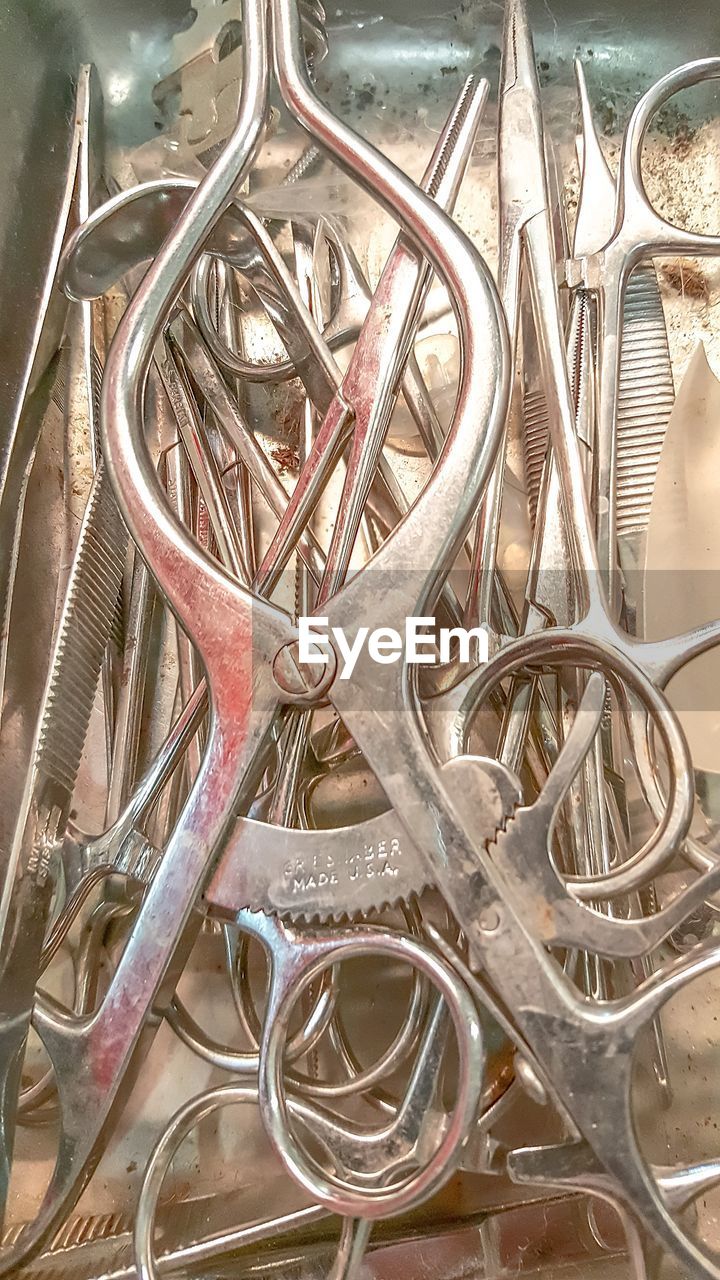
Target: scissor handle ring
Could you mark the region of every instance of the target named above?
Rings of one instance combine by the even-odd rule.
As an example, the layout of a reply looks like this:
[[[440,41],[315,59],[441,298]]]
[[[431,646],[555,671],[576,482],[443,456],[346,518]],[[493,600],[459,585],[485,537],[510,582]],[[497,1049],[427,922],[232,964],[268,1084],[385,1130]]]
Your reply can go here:
[[[133,1237],[134,1258],[139,1280],[158,1280],[159,1271],[153,1243],[157,1206],[164,1181],[175,1155],[183,1142],[197,1125],[224,1107],[245,1104],[258,1105],[258,1090],[256,1085],[225,1084],[207,1090],[193,1098],[178,1110],[161,1134],[150,1155],[144,1173],[137,1205]],[[261,1236],[257,1223],[247,1228],[254,1242],[259,1243],[261,1239],[292,1231],[295,1224],[292,1214],[278,1220],[275,1216],[267,1222],[267,1234]],[[319,1212],[311,1209],[299,1211],[302,1215]],[[344,1223],[340,1248],[347,1229]],[[290,1100],[291,1110],[299,1105]],[[298,1228],[307,1223],[297,1222]]]
[[[582,901],[591,901],[604,896],[614,897],[634,890],[644,885],[666,867],[687,834],[693,809],[692,767],[688,748],[679,720],[665,697],[630,657],[614,643],[584,634],[573,628],[552,627],[515,640],[502,650],[480,671],[473,692],[474,705],[490,696],[502,680],[529,666],[563,666],[570,660],[580,667],[610,674],[633,690],[659,734],[666,753],[669,769],[667,807],[656,829],[645,845],[630,858],[604,875],[595,877],[567,876],[565,882],[574,896]]]
[[[303,1097],[322,1099],[337,1099],[361,1093],[366,1095],[366,1099],[387,1109],[387,1100],[371,1093],[383,1079],[391,1075],[406,1060],[419,1039],[422,1019],[427,1010],[428,983],[424,975],[414,968],[410,995],[405,1018],[390,1043],[370,1066],[363,1068],[355,1058],[342,1017],[340,1001],[335,1005],[328,1029],[334,1048],[347,1071],[347,1078],[336,1083],[331,1083],[295,1073],[286,1073],[286,1081]],[[399,905],[408,932],[416,937],[422,936],[422,920],[417,904],[412,903]]]
[[[635,200],[657,225],[657,230],[661,233],[663,228],[671,230],[678,241],[667,249],[680,250],[684,248],[697,253],[703,251],[720,253],[720,237],[692,233],[676,226],[658,215],[647,195],[642,172],[642,153],[644,140],[652,119],[666,102],[680,91],[707,80],[720,79],[720,57],[711,57],[686,63],[664,76],[645,93],[634,109],[624,137],[621,164],[621,183],[619,217],[623,217],[631,200]]]
[[[180,1041],[198,1057],[214,1066],[239,1075],[256,1075],[260,1060],[258,1051],[234,1049],[215,1039],[203,1029],[189,1011],[176,992],[164,1013],[165,1019]],[[335,995],[331,986],[325,984],[304,1024],[295,1035],[288,1051],[289,1058],[293,1060],[310,1052],[317,1040],[324,1032],[332,1018]]]
[[[290,381],[298,375],[294,362],[288,358],[260,363],[252,361],[233,351],[223,339],[213,323],[208,303],[209,273],[214,254],[210,251],[199,260],[193,272],[192,281],[193,311],[198,328],[216,362],[228,372],[256,384],[279,384]],[[358,333],[349,328],[335,329],[338,307],[335,312],[319,335],[326,343],[330,351],[343,349]]]
[[[304,1025],[287,1043],[284,1054],[285,1062],[292,1062],[312,1049],[328,1029],[348,1077],[337,1082],[328,1083],[294,1071],[285,1071],[285,1080],[298,1097],[335,1099],[368,1092],[406,1060],[419,1038],[421,1021],[426,1010],[428,981],[414,967],[410,998],[406,1016],[394,1038],[370,1067],[362,1068],[354,1058],[340,1017],[337,1001],[337,970],[335,966],[321,976],[318,999]],[[272,968],[269,998],[273,1009],[287,991],[294,989],[299,956],[303,967],[303,935],[292,936],[279,951],[273,949],[269,938],[260,936]],[[241,982],[232,990],[238,1015],[258,1045],[263,1038],[263,1023],[256,1009],[246,982]],[[408,932],[421,937],[422,923],[418,907],[411,903],[400,906]],[[317,935],[311,934],[306,941],[312,955],[320,949],[329,950],[335,944],[329,934],[318,943]],[[241,929],[238,956],[239,963],[247,962],[247,951],[252,935]],[[321,1002],[322,990],[328,984],[330,988],[326,1005]],[[386,1110],[386,1100],[376,1098]],[[234,1069],[227,1059],[228,1069]]]
[[[136,1267],[140,1280],[157,1280],[159,1273],[153,1242],[157,1205],[164,1180],[174,1157],[181,1144],[197,1125],[222,1107],[244,1103],[258,1104],[258,1093],[256,1085],[232,1085],[216,1086],[190,1100],[172,1118],[152,1150],[145,1169],[137,1204],[133,1240]]]
[[[288,1172],[315,1200],[339,1215],[373,1219],[395,1215],[419,1205],[451,1176],[479,1104],[484,1070],[484,1046],[480,1021],[471,995],[452,970],[424,945],[406,935],[374,931],[373,952],[413,965],[426,975],[445,1000],[455,1028],[459,1060],[457,1095],[452,1115],[441,1142],[425,1166],[398,1185],[355,1191],[323,1175],[309,1160],[293,1135],[283,1074],[284,1049],[292,1010],[300,993],[330,965],[367,955],[367,932],[347,934],[313,957],[297,978],[295,985],[286,989],[279,1000],[263,1048],[260,1077],[260,1105],[268,1136]]]

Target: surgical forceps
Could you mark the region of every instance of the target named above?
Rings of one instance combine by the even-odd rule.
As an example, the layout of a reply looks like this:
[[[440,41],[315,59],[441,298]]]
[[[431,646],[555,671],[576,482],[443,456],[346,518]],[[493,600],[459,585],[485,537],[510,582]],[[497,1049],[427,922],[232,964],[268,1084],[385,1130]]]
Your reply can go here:
[[[76,1054],[76,1084],[109,1102],[128,1067],[154,998],[174,956],[183,961],[181,944],[204,866],[225,822],[219,814],[210,816],[197,786],[188,807],[193,813],[189,828],[198,827],[198,841],[181,830],[180,846],[169,841],[172,871],[168,884],[161,871],[149,891],[142,914],[149,927],[134,928],[108,992],[98,1011],[88,1020],[76,1023],[47,1005],[42,1035],[47,1047],[54,1037],[54,1046],[64,1045],[63,1066],[51,1050],[61,1094],[72,1070],[66,1071],[68,1052]],[[195,226],[186,216],[176,227],[175,250],[182,244],[178,258],[191,254],[197,237],[199,245],[228,200],[235,183],[252,162],[260,142],[267,113],[268,76],[264,6],[244,5],[244,71],[237,127],[225,151],[222,166],[210,172],[202,185],[200,201],[201,227]],[[54,1174],[39,1213],[31,1227],[0,1261],[2,1271],[13,1270],[20,1260],[41,1245],[90,1172],[93,1150],[97,1151],[110,1108],[103,1102],[91,1136],[82,1101],[73,1117],[60,1100],[64,1126]],[[159,330],[167,303],[182,275],[169,253],[161,254],[129,308],[113,349],[122,345],[122,330],[135,324],[129,362],[131,367],[144,347],[147,355],[146,376],[154,342],[153,326]],[[191,563],[200,557],[193,541],[165,516],[150,560],[156,568],[158,552],[170,552],[169,560],[160,555],[169,573],[179,568],[175,538],[189,551]],[[235,706],[229,722],[241,718],[252,682],[246,653],[236,674]],[[4,1061],[2,1099],[5,1123],[14,1106],[14,1091],[7,1078],[10,1064]],[[108,372],[107,383],[123,396],[128,389],[120,362]],[[221,749],[243,756],[244,720],[240,733],[222,739]],[[138,998],[137,981],[146,980],[147,1001]],[[141,418],[144,376],[138,389],[136,411]],[[147,458],[152,487],[159,483]],[[182,882],[174,885],[179,863],[182,867]],[[161,962],[154,968],[148,950]],[[42,1018],[39,1006],[35,1017]]]
[[[514,1011],[522,1016],[529,1039],[540,1039],[543,1018],[552,1021],[556,1033],[563,1014],[568,1027],[574,1014],[578,1019],[577,1040],[586,1031],[590,1018],[582,1005],[571,1004],[570,996],[561,985],[559,995],[551,980],[553,961],[524,928],[522,914],[499,877],[481,840],[470,839],[476,816],[467,786],[453,788],[451,767],[441,771],[416,726],[407,715],[407,679],[394,671],[386,675],[363,663],[351,689],[333,688],[332,695],[354,736],[390,792],[406,824],[418,834],[425,856],[440,863],[442,885],[466,929],[469,922],[468,886],[479,892],[486,889],[499,919],[483,914],[489,905],[485,898],[476,903],[478,920],[473,941],[484,951],[486,964],[498,986],[511,994]],[[492,459],[492,444],[497,441],[504,408],[503,383],[491,385],[479,368],[480,352],[471,319],[471,304],[483,304],[482,320],[496,357],[504,354],[502,331],[492,290],[469,246],[391,168],[345,130],[335,132],[332,118],[312,106],[292,42],[293,12],[279,3],[275,9],[281,20],[278,40],[289,42],[277,59],[297,111],[331,145],[344,146],[356,169],[373,178],[386,202],[400,212],[410,227],[425,234],[420,244],[430,249],[438,271],[445,273],[457,302],[465,353],[459,408],[449,435],[442,466],[430,482],[433,500],[442,498],[441,553],[457,547]],[[193,601],[183,597],[181,556],[175,544],[178,534],[164,513],[156,515],[157,525],[148,529],[147,512],[153,506],[148,500],[139,504],[143,515],[134,512],[133,528],[160,578],[170,582],[168,592],[180,613],[193,616],[193,634],[207,663],[215,706],[215,722],[201,780],[208,791],[218,772],[218,723],[220,727],[221,764],[227,769],[228,755],[242,745],[243,737],[232,742],[226,717],[246,710],[228,690],[227,632],[223,629],[223,646],[212,641],[220,607],[227,618],[249,603],[238,588],[232,587],[219,569],[210,569],[193,546],[181,548],[192,559]],[[221,836],[238,787],[231,779],[212,797],[225,811],[209,813],[197,786],[168,850],[168,857],[146,899],[145,908],[152,903],[150,939],[144,938],[143,973],[151,994],[159,985],[169,958],[161,950],[175,947],[179,923],[184,923],[189,906],[183,887],[183,904],[173,901],[170,921],[158,911],[161,896],[166,910],[178,890],[176,867],[170,867],[182,853],[184,878],[192,868],[191,893],[204,874],[211,847]],[[127,508],[132,511],[133,497],[153,498],[151,471],[142,463],[139,402],[130,399],[126,414],[106,414],[109,456],[114,459],[114,473]],[[413,569],[427,511],[421,500],[390,539],[393,552],[402,551],[401,568]],[[349,622],[365,615],[357,606],[371,604],[376,585],[360,575],[327,603],[336,619],[347,609]],[[105,1090],[113,1092],[126,1048],[105,1036],[101,1054],[91,1054],[92,1061],[102,1065]],[[283,644],[289,632],[270,606],[254,606],[257,625],[271,632],[263,646],[270,664],[274,645]],[[116,974],[111,1002],[124,1010],[123,1034],[141,1011],[137,1001],[117,999],[128,990],[127,949]],[[106,388],[107,408],[112,409],[112,396],[129,390],[121,377],[122,357],[111,353]],[[376,732],[378,700],[398,713],[392,720],[392,741]],[[401,592],[392,591],[386,602],[418,605],[418,580]],[[56,1049],[64,1029],[60,1017],[45,1018],[42,1028],[46,1042],[54,1036]],[[470,850],[481,863],[486,886],[467,878]],[[125,358],[135,354],[132,303],[125,339]],[[438,585],[426,577],[420,588],[422,605],[427,603]],[[477,410],[490,428],[487,438],[476,439]],[[391,575],[392,561],[385,543],[377,559]],[[455,257],[447,264],[443,254],[443,237],[451,243]],[[609,1046],[596,1029],[594,1046],[601,1055]],[[672,1226],[656,1214],[653,1223],[668,1236]],[[263,691],[263,673],[256,668],[256,699]],[[271,701],[265,689],[261,713],[268,717]],[[578,1078],[578,1094],[588,1091],[588,1079]],[[673,1231],[672,1243],[677,1252],[684,1244]],[[83,1097],[83,1121],[87,1124],[88,1094]],[[452,515],[460,509],[459,530],[453,526]],[[155,263],[155,280],[168,259]],[[698,1255],[685,1250],[684,1258],[695,1263]],[[238,779],[247,761],[237,758]],[[594,1086],[597,1065],[594,1061],[590,1087]],[[685,970],[679,965],[673,972],[676,980]],[[261,736],[256,723],[251,726],[256,738]],[[483,769],[482,762],[470,762],[472,768]],[[493,936],[482,943],[483,929]],[[498,940],[507,942],[495,955]],[[464,804],[464,821],[456,816]],[[234,665],[243,656],[233,652]],[[123,353],[122,339],[114,351]],[[162,290],[163,307],[169,291]],[[393,586],[403,584],[396,574]],[[562,1063],[568,1074],[574,1068]],[[70,1088],[74,1073],[68,1070]],[[231,675],[237,679],[237,664]],[[471,402],[468,391],[476,392]]]
[[[675,394],[663,307],[654,262],[645,260],[629,274],[622,309],[617,395],[617,469],[612,501],[618,512],[617,527],[619,564],[624,573],[623,592],[624,620],[629,631],[638,635],[638,595],[637,572],[641,565],[656,469]],[[576,139],[581,179],[572,253],[575,259],[601,249],[612,235],[615,220],[616,188],[595,128],[582,63],[576,57],[575,68],[580,108],[581,130]],[[579,437],[586,439],[592,455],[597,447],[595,354],[597,350],[598,299],[586,290],[576,289],[573,296],[572,345],[569,364]],[[603,773],[598,744],[594,749],[594,769],[590,779],[596,803],[592,808],[591,855],[603,871],[607,869],[608,820],[604,819]],[[656,1021],[654,1030],[657,1052],[655,1067],[660,1084],[667,1088],[667,1065],[661,1026]],[[641,744],[637,757],[647,794],[657,785],[656,772],[647,767],[647,752]],[[594,511],[605,508],[605,497],[592,491],[591,502]],[[653,809],[656,820],[663,816],[663,800]],[[651,972],[651,960],[642,961],[646,976]],[[595,483],[601,468],[595,469]]]
[[[5,1105],[0,1116],[0,1204],[4,1207],[9,1179],[14,1117],[10,1099],[17,1088],[43,946],[55,887],[53,859],[57,841],[64,835],[101,668],[117,605],[127,545],[127,532],[118,511],[104,466],[100,464],[95,472],[64,597],[33,746],[33,753],[11,846],[0,901],[0,1008],[0,1077]]]
[[[674,400],[674,384],[664,312],[654,262],[645,260],[628,275],[623,303],[617,393],[616,483],[612,495],[617,511],[618,558],[624,576],[623,595],[627,628],[635,634],[642,615],[635,578],[642,567],[654,483],[662,446]],[[572,254],[574,261],[600,251],[614,233],[616,186],[596,132],[581,59],[576,58],[575,67],[581,118],[577,144],[581,178]],[[597,296],[583,289],[575,289],[574,302],[586,309],[593,353],[597,348]],[[596,448],[595,395],[581,397],[589,412],[589,446]],[[592,508],[598,511],[607,495],[592,493]],[[584,362],[592,365],[591,376],[595,377],[594,360]]]
[[[80,67],[74,92],[61,114],[68,120],[67,136],[61,130],[52,149],[54,156],[48,172],[52,175],[45,191],[41,236],[48,237],[45,245],[40,242],[29,259],[24,284],[31,291],[16,313],[13,300],[6,298],[4,341],[10,354],[7,374],[3,384],[3,418],[6,424],[0,456],[0,522],[2,554],[0,561],[0,688],[4,688],[10,623],[10,611],[17,568],[22,519],[28,476],[37,445],[40,414],[26,412],[39,380],[60,345],[67,306],[56,286],[59,259],[70,230],[85,217],[97,193],[102,133],[99,82],[94,68],[87,63]],[[67,165],[66,173],[56,167],[55,156],[61,166]]]
[[[616,564],[617,519],[616,514],[618,387],[620,365],[623,308],[631,272],[644,260],[659,256],[720,256],[720,237],[694,233],[673,225],[657,213],[647,197],[642,172],[642,147],[652,119],[670,98],[680,91],[707,80],[720,77],[720,57],[702,59],[685,64],[664,76],[643,95],[633,112],[623,138],[618,172],[614,227],[606,243],[596,251],[574,258],[565,265],[566,284],[597,292],[600,303],[598,428],[597,433],[597,532],[599,567],[610,583]],[[597,183],[596,170],[591,177]]]
[[[14,796],[7,803],[7,829],[3,834],[3,873],[0,894],[0,1078],[17,1088],[43,939],[51,907],[53,884],[51,868],[54,835],[65,828],[105,646],[116,604],[127,538],[103,467],[94,476],[64,592],[45,685],[36,709],[37,718],[29,748],[27,777],[15,811]],[[55,262],[72,221],[87,214],[96,186],[96,112],[98,88],[92,67],[84,65],[78,79],[68,182],[52,252],[53,270],[47,289],[55,285]],[[76,353],[87,377],[82,409],[90,434],[86,447],[93,448],[92,316],[86,306],[76,326]],[[0,1222],[4,1214],[15,1121],[10,1104],[0,1112]],[[7,631],[5,611],[9,606],[15,571],[15,532],[9,538],[0,569],[2,580],[0,671],[4,672]],[[14,469],[19,466],[26,480],[34,445],[28,421],[20,447],[15,440],[5,476],[3,504],[15,484]],[[44,341],[55,324],[57,302],[43,301]],[[13,526],[19,517],[24,500],[24,480],[13,508]],[[40,320],[33,357],[39,360]],[[67,719],[67,700],[73,699],[73,714]],[[104,565],[98,576],[96,560]]]
[[[581,659],[586,641],[607,667],[622,684],[622,669],[634,668],[644,676],[643,710],[658,727],[669,711],[661,690],[684,664],[716,643],[720,635],[720,623],[708,624],[680,637],[650,644],[633,638],[617,627],[611,615],[600,574],[566,367],[564,340],[560,319],[549,223],[540,102],[531,39],[524,7],[519,1],[508,5],[503,112],[509,134],[517,147],[516,192],[508,200],[514,216],[522,209],[524,252],[532,294],[552,430],[551,441],[572,555],[576,616],[570,626],[553,626],[511,642],[499,660],[506,675],[530,662]],[[676,724],[670,732],[675,744],[671,749],[668,803],[659,826],[643,849],[602,876],[568,876],[568,884],[574,896],[589,901],[633,891],[662,869],[687,833],[692,805],[691,770],[686,746]],[[632,117],[645,123],[629,132],[636,145],[629,153],[637,158],[637,137],[641,142],[648,121],[647,103],[656,105],[668,95],[665,88],[659,98],[652,90]],[[497,685],[493,660],[478,675],[473,695],[480,701]],[[678,74],[667,79],[679,88]]]
[[[351,365],[362,402],[363,433],[372,425],[376,440],[386,416],[395,378],[395,355],[385,336],[385,343],[378,345],[377,327],[384,333],[388,308],[392,299],[403,300],[403,310],[395,306],[400,333],[407,322],[403,318],[408,308],[407,292],[417,289],[427,274],[407,247],[401,244],[396,246],[386,272],[388,296],[374,298],[373,311],[364,328],[365,344],[374,365],[369,366],[360,352]],[[438,145],[428,181],[436,188],[435,195],[439,201],[451,200],[456,189],[485,98],[484,85],[468,83]],[[179,347],[208,401],[235,445],[243,452],[242,425],[220,376],[212,370],[211,358],[194,336],[191,322],[185,317],[177,337]],[[270,843],[264,839],[265,852],[262,858],[255,843],[252,824],[237,834],[250,839],[255,850],[254,860],[261,862],[268,887],[277,896],[268,898],[267,906],[280,905],[286,890],[280,870],[290,855],[283,847],[291,837],[288,832],[278,833],[276,839],[269,828]],[[393,897],[405,896],[408,886],[420,887],[419,864],[403,840],[402,866],[385,868],[400,877],[390,887]],[[70,280],[77,280],[75,252],[86,253],[90,243],[87,229],[82,229],[66,261]],[[342,837],[349,844],[350,836],[347,832],[323,833],[323,853],[330,864],[341,865],[329,841],[339,848]],[[297,864],[311,865],[319,860],[312,853],[313,841],[306,836],[295,842]],[[286,274],[266,238],[260,240],[267,262],[272,264],[279,284],[286,284]],[[400,847],[393,831],[388,832],[389,817],[382,825],[384,838],[378,842],[380,849]],[[355,837],[364,836],[366,847],[372,848],[375,843],[373,825],[362,824]],[[332,397],[333,388],[341,384],[339,376],[330,380],[323,404],[342,405],[340,399]],[[379,386],[371,398],[366,391],[376,360],[381,360],[372,376]],[[364,906],[360,883],[355,889],[353,899],[356,910]],[[295,305],[299,321],[303,320],[302,304],[298,300]],[[113,219],[118,211],[113,203],[106,216]],[[94,228],[101,226],[104,214],[95,220]],[[387,350],[391,353],[389,362],[383,353]],[[152,854],[154,864],[159,855]],[[257,835],[263,829],[253,828]]]

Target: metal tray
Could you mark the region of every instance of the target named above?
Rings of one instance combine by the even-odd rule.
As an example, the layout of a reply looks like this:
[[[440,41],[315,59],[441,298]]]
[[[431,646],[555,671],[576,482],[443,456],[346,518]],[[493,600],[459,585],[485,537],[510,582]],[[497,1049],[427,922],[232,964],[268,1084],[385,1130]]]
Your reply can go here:
[[[178,0],[12,0],[0,13],[3,116],[0,151],[4,181],[0,195],[0,344],[5,378],[24,358],[32,315],[40,297],[68,149],[73,80],[82,61],[95,63],[103,90],[109,171],[126,182],[158,155],[158,139],[172,117],[173,103],[155,88],[197,50],[219,48],[235,17],[233,3]],[[475,67],[497,85],[502,5],[494,0],[467,0],[440,10],[434,0],[368,2],[328,9],[330,54],[318,69],[318,87],[335,108],[418,176],[463,75]],[[620,1277],[629,1273],[617,1224],[572,1196],[546,1203],[496,1179],[458,1176],[422,1215],[378,1230],[363,1273],[377,1280],[408,1274],[427,1280],[515,1275]],[[535,0],[530,3],[550,131],[566,176],[570,212],[575,190],[572,56],[581,53],[611,159],[630,108],[644,88],[672,65],[720,47],[720,8],[700,0],[673,7],[655,0]],[[128,1232],[145,1156],[167,1119],[182,1101],[221,1078],[192,1055],[163,1026],[144,1067],[125,1116],[70,1224],[48,1254],[29,1267],[27,1275],[133,1276]],[[185,1144],[166,1183],[160,1238],[163,1251],[303,1203],[281,1174],[257,1123],[245,1110]],[[43,679],[43,653],[54,616],[53,574],[61,571],[65,526],[74,518],[58,480],[63,445],[57,431],[46,431],[32,470],[23,536],[26,569],[13,610],[8,690],[12,728],[0,741],[6,789],[5,822],[11,814]],[[720,1051],[720,977],[707,979],[684,1005],[670,1006],[664,1019],[676,1102],[662,1113],[648,1075],[639,1078],[640,1107],[654,1159],[667,1163],[717,1155],[718,1137],[714,1088]],[[668,213],[704,230],[717,230],[720,142],[715,102],[688,94],[648,141],[647,173]],[[720,374],[719,264],[705,260],[701,290],[685,293],[667,272],[661,280],[677,382],[700,338]],[[234,1261],[206,1259],[191,1274],[275,1274],[312,1280],[327,1275],[337,1223],[309,1228],[283,1254],[238,1249]],[[491,261],[495,261],[494,110],[492,104],[456,215]],[[54,1132],[31,1128],[20,1131],[8,1235],[32,1215],[52,1159]],[[223,1005],[212,990],[219,957],[217,937],[203,934],[182,991],[208,1020],[222,1018]],[[358,250],[375,279],[394,229],[378,212],[351,222]],[[301,140],[277,129],[262,156],[271,188],[299,153]],[[370,1027],[390,1017],[380,974],[358,986],[357,1011]],[[524,1141],[546,1132],[547,1118],[529,1104],[505,1118],[508,1134]],[[697,1208],[703,1237],[720,1248],[720,1198],[710,1196]],[[398,465],[411,483],[418,470],[413,457],[398,453]],[[446,330],[439,322],[428,341],[442,344]],[[85,765],[92,793],[92,750]],[[344,201],[342,182],[332,198]]]

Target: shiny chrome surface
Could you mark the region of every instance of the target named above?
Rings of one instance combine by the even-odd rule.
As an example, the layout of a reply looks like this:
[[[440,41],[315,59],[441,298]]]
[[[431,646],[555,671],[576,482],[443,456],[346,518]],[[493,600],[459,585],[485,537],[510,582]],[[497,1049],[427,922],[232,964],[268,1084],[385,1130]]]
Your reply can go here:
[[[599,1275],[654,1276],[660,1251],[684,1275],[718,1277],[708,1200],[720,1178],[714,1149],[660,1148],[649,1062],[667,1107],[676,1091],[690,1127],[700,1114],[702,1049],[678,1063],[677,1035],[707,1033],[686,988],[717,991],[712,899],[720,885],[712,828],[698,816],[691,757],[667,688],[676,672],[718,642],[720,622],[652,642],[636,632],[643,591],[615,570],[638,569],[670,396],[694,333],[715,341],[711,303],[692,319],[647,255],[718,255],[719,239],[679,230],[657,176],[713,152],[713,120],[664,113],[669,92],[718,77],[720,25],[700,4],[662,14],[642,2],[626,12],[507,0],[503,14],[468,4],[441,15],[426,4],[323,13],[316,0],[158,5],[112,13],[94,3],[18,13],[9,35],[31,54],[6,140],[10,171],[41,174],[49,192],[36,222],[7,205],[25,251],[6,254],[10,318],[17,274],[26,304],[7,351],[7,423],[0,504],[5,509],[2,758],[7,764],[0,912],[0,1191],[7,1208],[0,1274],[208,1274],[228,1261],[344,1280],[418,1266],[413,1236],[436,1258],[434,1274],[494,1277],[535,1264],[513,1236]],[[338,656],[310,672],[297,657],[297,615],[314,610],[353,642],[369,622],[401,631],[410,614],[484,627],[490,656],[417,672],[362,654],[345,681]],[[281,1189],[275,1214],[224,1195],[243,1178]],[[239,1137],[217,1125],[211,1157],[202,1122],[238,1102]],[[105,130],[90,129],[87,89],[103,88]],[[89,63],[72,121],[55,110],[71,94],[81,60]],[[653,116],[662,123],[647,139],[651,173],[647,196],[639,158]],[[481,1251],[463,1235],[460,1221],[480,1223]],[[705,1244],[682,1211],[696,1203]],[[43,121],[59,131],[47,161]],[[578,173],[573,105],[580,87]]]

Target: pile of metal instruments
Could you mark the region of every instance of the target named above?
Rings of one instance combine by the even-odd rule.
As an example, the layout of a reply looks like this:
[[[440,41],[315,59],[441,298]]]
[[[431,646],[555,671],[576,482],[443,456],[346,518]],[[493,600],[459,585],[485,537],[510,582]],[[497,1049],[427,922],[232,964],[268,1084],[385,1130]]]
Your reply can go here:
[[[158,103],[181,99],[172,125],[143,149],[144,180],[109,181],[101,144],[99,76],[89,64],[78,71],[66,186],[44,300],[1,462],[3,852],[0,861],[0,1275],[377,1277],[536,1274],[561,1226],[573,1275],[720,1277],[720,1260],[699,1210],[720,1182],[720,1159],[663,1159],[652,1143],[675,1086],[662,1015],[676,996],[686,1011],[720,963],[714,932],[720,877],[717,825],[703,799],[670,680],[720,641],[720,621],[658,638],[646,628],[643,575],[654,484],[676,395],[660,286],[663,261],[720,257],[720,238],[673,225],[648,197],[642,161],[650,132],[677,93],[720,77],[719,53],[673,69],[636,100],[616,154],[609,153],[577,58],[577,200],[551,146],[525,0],[506,0],[498,85],[471,73],[413,177],[326,105],[321,74],[330,39],[319,0],[243,0],[217,41],[158,84]],[[495,270],[454,216],[466,174],[482,151],[498,246]],[[374,271],[366,250],[374,228],[393,226]],[[417,661],[396,648],[412,620],[420,626]],[[57,481],[38,526],[38,475]],[[121,1195],[116,1153],[138,1149]],[[269,158],[279,137],[291,158],[280,176]],[[472,1238],[473,1259],[436,1242]],[[39,593],[53,602],[28,626]]]

